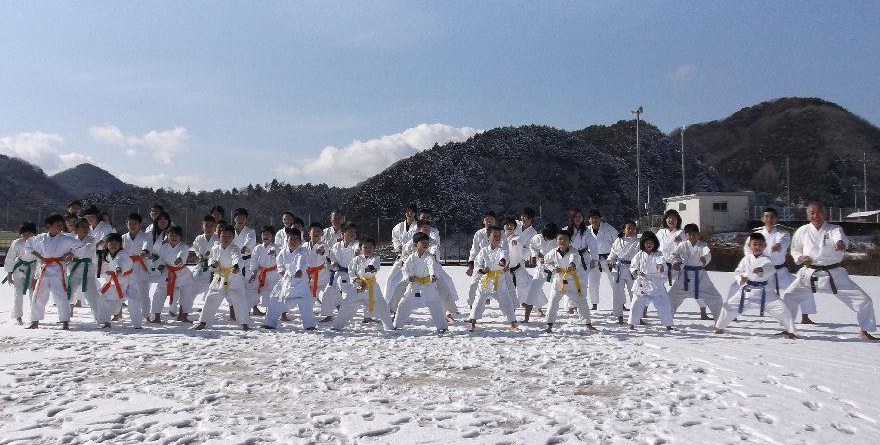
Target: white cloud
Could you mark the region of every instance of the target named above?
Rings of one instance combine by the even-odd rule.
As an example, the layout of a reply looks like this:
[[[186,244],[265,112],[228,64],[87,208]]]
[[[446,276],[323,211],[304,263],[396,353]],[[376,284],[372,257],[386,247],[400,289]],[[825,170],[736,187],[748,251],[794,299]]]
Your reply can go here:
[[[670,72],[666,76],[668,80],[681,82],[687,81],[692,79],[695,72],[695,67],[691,64],[687,64],[679,66]]]
[[[120,174],[118,178],[127,183],[133,184],[144,187],[160,188],[184,191],[190,188],[193,190],[202,190],[205,185],[205,181],[198,175],[173,175],[164,174],[148,175],[143,176],[127,174]]]
[[[190,139],[186,127],[176,126],[170,130],[158,131],[152,130],[140,136],[126,135],[118,127],[110,125],[91,127],[89,132],[93,139],[101,143],[124,147],[128,156],[135,156],[143,151],[152,152],[153,157],[158,161],[164,164],[170,164],[176,153],[187,150],[185,143]]]
[[[323,149],[317,158],[307,159],[298,164],[283,164],[276,167],[274,172],[294,183],[318,183],[325,182],[330,185],[351,186],[383,170],[395,162],[432,147],[435,143],[462,142],[479,132],[471,127],[454,127],[443,124],[423,124],[398,133],[364,141],[356,140],[342,148],[328,146]]]
[[[20,158],[41,168],[50,175],[85,162],[97,165],[92,157],[76,152],[62,153],[61,148],[66,140],[58,134],[37,131],[20,133],[10,136],[0,137],[0,153],[10,156]]]

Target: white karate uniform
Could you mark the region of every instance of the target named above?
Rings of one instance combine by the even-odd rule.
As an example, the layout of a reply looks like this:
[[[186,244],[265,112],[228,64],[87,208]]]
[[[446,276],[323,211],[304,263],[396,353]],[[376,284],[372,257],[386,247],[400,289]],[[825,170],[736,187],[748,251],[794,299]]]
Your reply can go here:
[[[70,303],[84,299],[89,307],[95,322],[101,324],[109,321],[112,314],[106,313],[107,305],[99,297],[96,278],[97,259],[96,252],[96,242],[92,237],[87,235],[81,240],[74,234],[75,239],[82,243],[81,247],[73,249],[73,260],[67,265],[68,281],[68,293],[70,297]]]
[[[770,258],[776,270],[773,290],[780,299],[783,293],[794,280],[794,276],[785,265],[791,244],[791,236],[788,230],[777,226],[773,228],[772,232],[768,232],[763,226],[752,230],[752,232],[761,234],[765,237],[766,243],[764,254]],[[814,297],[813,295],[802,301],[800,305],[801,314],[816,314],[817,310]],[[748,245],[749,240],[747,237],[744,246],[744,255],[749,255],[750,251]],[[772,249],[775,244],[780,244],[780,249],[774,253]]]
[[[343,241],[339,241],[332,246],[328,255],[330,263],[330,277],[322,295],[320,316],[332,316],[335,309],[341,305],[345,294],[355,292],[349,278],[349,272],[347,267],[355,257],[359,247],[358,241],[353,241],[346,246]]]
[[[581,254],[571,245],[566,252],[562,252],[557,248],[553,249],[544,256],[544,267],[553,273],[551,284],[553,289],[547,316],[547,324],[554,324],[558,316],[559,308],[562,298],[567,297],[569,302],[578,309],[577,314],[579,319],[587,324],[591,323],[589,303],[587,299],[585,282],[581,280],[582,275],[577,272],[583,271]],[[568,270],[573,265],[575,269],[570,272],[561,272],[556,269]]]
[[[342,242],[343,234],[342,227],[335,229],[331,226],[325,228],[322,233],[322,241],[325,246],[334,246],[338,242]]]
[[[199,296],[203,297],[209,286],[212,279],[212,274],[209,265],[209,261],[210,251],[213,246],[219,243],[219,239],[216,233],[212,233],[210,237],[206,237],[204,232],[195,238],[192,245],[192,249],[196,255],[203,258],[193,269],[193,287],[192,292],[194,296],[194,300]]]
[[[293,251],[286,247],[276,256],[275,260],[281,277],[275,284],[270,293],[268,307],[264,326],[276,327],[281,314],[295,307],[298,308],[304,329],[313,329],[317,325],[314,313],[314,301],[310,288],[307,270],[312,251],[302,245]],[[299,278],[295,275],[300,272]]]
[[[426,252],[420,256],[416,251],[405,257],[403,269],[407,282],[406,290],[395,311],[394,326],[395,330],[402,327],[408,322],[411,313],[419,307],[423,306],[427,307],[437,331],[441,332],[447,329],[447,325],[444,308],[437,287],[437,282],[421,283],[414,281],[410,282],[408,278],[436,277],[436,260],[430,253]]]
[[[389,307],[382,295],[380,287],[376,281],[360,290],[354,280],[374,279],[380,268],[381,259],[377,254],[368,258],[358,254],[351,262],[348,267],[350,277],[352,277],[352,285],[346,294],[339,310],[339,316],[333,321],[333,328],[338,330],[344,328],[362,305],[366,314],[377,318],[381,321],[385,330],[392,330],[392,322]],[[373,293],[373,308],[369,309],[369,292],[371,288]],[[372,266],[372,272],[368,270]]]
[[[627,299],[627,293],[632,300],[632,285],[634,278],[630,270],[631,259],[639,252],[640,239],[636,236],[630,237],[619,237],[613,242],[610,253],[608,257],[608,263],[615,263],[615,269],[610,272],[612,289],[613,303],[613,316],[618,317],[623,316],[623,308]]]
[[[709,264],[711,260],[711,253],[706,243],[700,240],[694,246],[687,239],[674,248],[672,255],[673,263],[681,261],[681,269],[678,273],[669,292],[669,299],[674,314],[686,298],[696,298],[703,301],[713,317],[718,318],[723,302],[721,296],[710,279],[700,259],[705,257],[705,265]],[[687,267],[698,268],[698,270],[688,270]],[[699,287],[699,294],[696,293]]]
[[[278,245],[271,243],[267,246],[261,243],[255,246],[250,263],[251,271],[251,276],[256,276],[253,281],[256,285],[256,291],[250,295],[251,299],[248,303],[252,306],[261,304],[267,308],[269,304],[269,296],[275,285],[281,277],[277,269],[276,258],[282,250]],[[260,271],[265,269],[264,282],[262,286],[260,284]]]
[[[598,248],[595,237],[590,235],[590,226],[586,224],[586,229],[581,232],[567,226],[563,229],[572,232],[571,247],[577,250],[582,262],[578,267],[579,279],[583,288],[584,296],[589,298],[590,278],[594,271],[598,272],[598,263],[599,261]],[[577,307],[574,301],[566,296],[564,306],[568,309],[572,309]],[[596,299],[592,304],[598,304],[598,293]],[[597,278],[596,283],[599,283]]]
[[[99,291],[99,298],[102,302],[108,321],[113,315],[120,313],[124,299],[127,294],[135,268],[140,267],[133,263],[124,250],[119,250],[114,258],[108,253],[102,254],[99,259],[101,271],[101,276],[96,279]],[[128,303],[128,309],[132,325],[136,328],[141,328],[141,305]],[[120,271],[117,274],[117,267]]]
[[[536,259],[536,266],[531,275],[532,282],[529,287],[529,293],[524,303],[539,308],[545,306],[549,301],[547,294],[552,294],[551,288],[549,283],[552,279],[552,271],[548,271],[544,266],[543,257],[557,247],[555,239],[544,239],[543,234],[535,234],[529,243],[529,248],[531,257]]]
[[[324,245],[322,241],[314,243],[307,241],[301,245],[309,250],[308,261],[308,267],[309,293],[314,300],[318,300],[329,282],[330,275],[328,258],[329,248]]]
[[[658,251],[663,255],[666,262],[666,268],[667,286],[671,287],[673,278],[672,257],[672,253],[677,245],[686,239],[683,229],[669,229],[664,227],[656,232],[656,235],[660,244],[658,247]]]
[[[26,241],[20,237],[12,242],[7,252],[4,263],[4,269],[8,274],[12,274],[14,285],[13,308],[11,314],[13,319],[23,318],[23,309],[24,295],[27,294],[31,299],[39,265],[35,257],[31,253],[26,253],[24,248]]]
[[[287,248],[287,235],[284,227],[277,231],[274,237],[274,243],[282,249]]]
[[[673,313],[668,293],[665,287],[667,260],[661,251],[655,251],[651,253],[640,251],[631,259],[630,271],[636,278],[633,283],[632,288],[634,298],[628,319],[628,323],[634,326],[640,323],[643,314],[649,303],[653,305],[663,326],[673,326]]]
[[[244,294],[244,281],[241,273],[228,272],[228,274],[223,271],[224,268],[232,268],[236,265],[241,266],[241,247],[232,243],[224,249],[219,243],[210,250],[209,265],[218,262],[218,267],[214,269],[214,276],[206,294],[204,306],[198,322],[210,324],[213,320],[217,310],[224,299],[234,308],[237,325],[250,324],[250,308]]]
[[[475,258],[475,275],[479,290],[478,299],[474,302],[470,314],[469,320],[479,320],[484,312],[487,298],[493,298],[497,300],[500,308],[508,323],[515,323],[513,302],[511,300],[509,286],[503,271],[505,266],[500,264],[502,259],[509,262],[509,256],[507,250],[500,245],[494,249],[486,244]],[[476,272],[479,271],[495,273],[502,271],[497,278],[492,278],[483,273]]]
[[[150,270],[153,263],[151,258],[144,259],[141,255],[146,251],[152,254],[153,246],[151,233],[139,232],[134,238],[130,232],[122,235],[123,245],[122,251],[132,262],[132,272],[125,290],[128,309],[132,319],[132,326],[140,327],[143,318],[149,315],[151,308],[151,304],[149,291],[151,279]]]
[[[532,237],[528,234],[516,234],[507,239],[510,249],[509,279],[510,295],[515,309],[528,300],[529,291],[532,279],[525,267],[525,263],[531,258],[529,243]]]
[[[482,228],[474,233],[471,248],[469,254],[469,263],[473,263],[476,264],[476,259],[482,250],[484,248],[489,246],[489,242],[486,228]],[[479,291],[480,283],[482,277],[475,271],[472,276],[468,292],[468,303],[473,309],[474,305],[474,299]],[[508,251],[508,244],[506,238],[502,236],[502,247],[506,253]]]
[[[415,220],[409,223],[402,221],[396,224],[393,228],[391,234],[393,251],[399,255],[401,254],[404,246],[412,241],[412,236],[415,232],[410,233],[410,228],[417,226],[417,222]]]
[[[102,250],[104,249],[103,245],[105,236],[111,233],[117,233],[117,231],[109,224],[103,221],[99,221],[94,227],[90,227],[89,235],[94,239],[96,243],[98,248],[97,250]]]
[[[241,272],[242,278],[246,276],[247,272],[251,270],[251,265],[253,253],[258,240],[258,236],[255,230],[245,225],[239,233],[236,229],[236,235],[233,240],[233,244],[246,249],[241,255],[240,265],[242,269]],[[251,283],[243,279],[243,291],[247,304],[256,299],[256,282]]]
[[[161,276],[152,296],[151,314],[161,314],[164,306],[165,299],[170,296],[169,291],[173,292],[173,297],[169,305],[173,308],[179,303],[181,312],[188,314],[192,312],[195,295],[192,288],[193,282],[192,274],[185,264],[189,254],[189,247],[183,242],[179,242],[175,247],[168,243],[161,243],[155,250],[155,254],[159,256],[159,261],[165,266],[161,272]],[[171,272],[169,268],[175,268],[174,289],[169,289],[168,284]],[[175,262],[181,259],[181,265],[176,267]]]
[[[742,258],[734,272],[737,274],[729,289],[726,301],[716,322],[716,328],[724,329],[738,316],[750,308],[756,308],[760,310],[762,296],[764,299],[764,312],[777,319],[786,332],[794,332],[794,323],[784,304],[775,293],[775,270],[772,260],[766,255],[755,256],[750,252]],[[744,277],[747,281],[746,283],[741,282]]]
[[[801,226],[792,237],[791,254],[795,261],[805,255],[812,258],[812,266],[819,267],[839,265],[827,271],[804,266],[799,269],[795,279],[784,292],[782,298],[789,310],[792,319],[796,319],[796,314],[801,302],[811,297],[813,293],[811,283],[814,284],[817,292],[832,293],[857,314],[858,323],[861,329],[868,332],[876,331],[876,322],[872,299],[856,284],[850,279],[846,270],[840,264],[844,257],[844,251],[836,251],[836,242],[841,241],[848,244],[848,240],[841,227],[827,222],[819,230],[811,223]]]
[[[28,255],[39,254],[42,258],[40,271],[37,279],[31,302],[31,321],[40,321],[44,318],[46,305],[51,295],[58,310],[59,321],[66,322],[70,320],[70,308],[65,287],[66,279],[66,268],[61,262],[47,262],[46,259],[53,258],[57,259],[83,245],[75,238],[64,235],[60,233],[54,236],[47,233],[43,233],[30,238],[25,242],[24,253]]]
[[[593,239],[592,245],[596,246],[598,256],[597,267],[589,270],[589,280],[588,287],[590,300],[592,304],[598,304],[600,297],[599,293],[601,277],[604,275],[611,287],[614,288],[616,274],[612,274],[607,263],[607,259],[611,251],[612,246],[619,234],[618,230],[609,224],[601,221],[599,227],[595,232],[591,225],[587,225],[586,236]]]

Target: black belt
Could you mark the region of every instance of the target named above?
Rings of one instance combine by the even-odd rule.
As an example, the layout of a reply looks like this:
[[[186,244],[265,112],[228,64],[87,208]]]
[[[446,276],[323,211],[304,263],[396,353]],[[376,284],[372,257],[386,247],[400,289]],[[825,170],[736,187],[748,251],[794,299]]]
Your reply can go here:
[[[587,264],[583,254],[589,249],[585,248],[583,249],[579,249],[578,252],[580,254],[581,258],[582,265],[584,269],[584,270],[588,272],[590,270]]]
[[[833,269],[841,267],[841,263],[836,263],[834,264],[825,266],[813,265],[807,265],[806,267],[817,271],[821,271],[828,272]],[[815,273],[810,279],[811,292],[816,293],[817,291],[815,283],[818,281],[819,277],[815,277]],[[829,283],[832,290],[832,293],[836,295],[838,291],[835,283],[830,273],[828,273]]]
[[[778,274],[775,278],[775,288],[777,296],[778,297],[780,297],[779,280]],[[774,265],[775,270],[778,270],[783,269],[786,267],[784,263],[779,265]],[[762,314],[763,312],[763,307],[762,309]]]
[[[251,255],[246,255],[241,257],[242,260],[249,260],[251,257]]]
[[[600,260],[604,260],[603,259],[607,261],[607,259],[610,254],[611,253],[601,254],[602,253],[598,254],[598,256],[600,259]],[[604,270],[602,266],[602,261],[598,261],[598,265],[599,269],[600,272],[604,272]]]
[[[667,277],[669,285],[672,286],[672,264],[667,262],[666,264],[667,268]]]
[[[515,287],[517,285],[517,281],[516,276],[514,272],[520,268],[521,266],[522,268],[522,264],[521,263],[515,267],[509,269],[510,274],[511,272],[512,280]]]

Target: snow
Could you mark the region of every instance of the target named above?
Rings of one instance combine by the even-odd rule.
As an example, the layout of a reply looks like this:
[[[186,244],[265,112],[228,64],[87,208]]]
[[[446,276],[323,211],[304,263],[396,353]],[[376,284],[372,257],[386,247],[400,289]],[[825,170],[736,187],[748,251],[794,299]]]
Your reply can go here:
[[[494,303],[473,335],[459,321],[443,336],[434,334],[426,309],[416,312],[413,325],[395,333],[382,333],[378,325],[353,324],[344,332],[331,332],[326,325],[311,333],[302,330],[297,317],[274,332],[244,332],[225,322],[210,331],[197,332],[175,322],[134,331],[122,322],[108,332],[91,325],[87,308],[76,310],[70,332],[59,331],[51,303],[43,329],[28,331],[10,321],[11,287],[0,287],[0,443],[227,444],[287,443],[402,444],[664,443],[875,444],[880,436],[880,386],[875,382],[880,368],[880,344],[857,341],[855,316],[832,296],[819,296],[818,326],[798,326],[804,340],[787,340],[771,335],[779,330],[771,318],[745,314],[722,335],[714,335],[709,322],[698,320],[695,302],[686,302],[675,321],[679,331],[666,333],[649,317],[649,326],[632,333],[614,323],[609,309],[610,293],[603,281],[603,301],[592,321],[602,332],[590,335],[565,314],[553,335],[541,334],[541,318],[516,333],[508,332]],[[854,277],[875,299],[880,299],[880,277]],[[449,267],[461,295],[466,295],[468,281],[463,268]],[[718,287],[726,288],[732,274],[709,272]]]

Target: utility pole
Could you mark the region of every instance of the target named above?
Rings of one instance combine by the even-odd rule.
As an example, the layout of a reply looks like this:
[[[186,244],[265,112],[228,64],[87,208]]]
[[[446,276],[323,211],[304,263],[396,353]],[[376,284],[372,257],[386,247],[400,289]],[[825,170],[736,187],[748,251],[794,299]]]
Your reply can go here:
[[[685,148],[684,137],[686,126],[682,126],[681,129],[681,171],[682,189],[681,194],[685,195],[686,191],[685,182]]]
[[[868,211],[868,206],[867,183],[867,159],[866,152],[863,152],[863,177],[864,191],[863,189],[865,211]]]
[[[791,207],[790,181],[790,174],[789,157],[786,157],[786,189],[787,197],[786,201],[787,207]]]
[[[641,197],[640,193],[641,189],[640,182],[641,184],[640,161],[640,147],[639,130],[640,116],[643,112],[643,107],[639,106],[636,110],[632,111],[631,113],[636,115],[636,139],[637,183],[637,200],[636,207],[637,215],[641,218]]]

